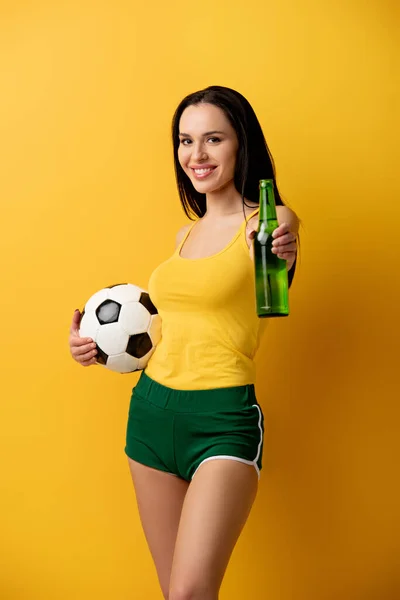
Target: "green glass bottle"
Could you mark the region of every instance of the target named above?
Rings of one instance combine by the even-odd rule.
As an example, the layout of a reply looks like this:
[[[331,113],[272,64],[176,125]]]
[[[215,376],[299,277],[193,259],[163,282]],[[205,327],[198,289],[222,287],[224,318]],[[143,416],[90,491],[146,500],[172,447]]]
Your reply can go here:
[[[259,226],[254,240],[255,288],[256,294],[256,307],[258,317],[277,317],[289,315],[288,286],[288,277],[286,260],[280,258],[271,251],[273,238],[272,233],[278,227],[274,191],[274,183],[272,179],[262,179],[259,184],[259,204],[260,208],[259,215]]]

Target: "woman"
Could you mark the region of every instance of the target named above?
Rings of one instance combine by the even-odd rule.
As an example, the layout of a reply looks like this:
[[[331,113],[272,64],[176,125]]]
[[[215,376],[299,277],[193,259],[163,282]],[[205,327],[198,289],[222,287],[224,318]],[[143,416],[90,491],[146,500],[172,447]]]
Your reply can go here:
[[[175,253],[151,274],[148,291],[162,319],[162,338],[132,393],[127,430],[126,448],[143,528],[157,571],[164,598],[171,600],[216,600],[229,559],[255,499],[261,467],[263,440],[263,415],[254,393],[254,355],[260,339],[260,322],[255,311],[252,243],[258,220],[259,179],[274,178],[279,227],[274,232],[274,252],[287,263],[290,284],[295,270],[298,220],[294,212],[283,204],[276,184],[273,162],[256,115],[247,100],[236,91],[221,86],[212,86],[183,98],[174,115],[172,129],[176,176],[182,206],[187,216],[196,215],[195,222],[182,228],[177,235]],[[96,351],[91,340],[78,338],[80,314],[74,315],[70,339],[72,357],[84,366],[94,364]]]

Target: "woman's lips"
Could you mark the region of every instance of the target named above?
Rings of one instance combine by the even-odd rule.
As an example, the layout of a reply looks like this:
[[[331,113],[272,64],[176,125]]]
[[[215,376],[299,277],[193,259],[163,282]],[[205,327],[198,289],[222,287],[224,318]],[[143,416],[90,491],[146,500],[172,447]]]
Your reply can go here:
[[[200,180],[204,179],[209,176],[214,172],[217,167],[211,167],[213,168],[208,168],[206,169],[208,170],[203,173],[196,173],[195,169],[192,168],[192,170],[193,174],[196,179]]]

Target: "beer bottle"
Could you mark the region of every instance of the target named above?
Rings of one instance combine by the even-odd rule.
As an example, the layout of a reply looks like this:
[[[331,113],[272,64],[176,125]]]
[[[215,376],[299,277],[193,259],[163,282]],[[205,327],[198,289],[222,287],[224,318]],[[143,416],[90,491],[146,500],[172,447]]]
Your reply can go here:
[[[286,262],[271,251],[273,238],[272,233],[278,227],[274,191],[274,183],[272,179],[262,179],[259,183],[259,225],[254,241],[255,286],[256,296],[256,307],[258,317],[276,317],[289,315],[288,288],[288,276]]]

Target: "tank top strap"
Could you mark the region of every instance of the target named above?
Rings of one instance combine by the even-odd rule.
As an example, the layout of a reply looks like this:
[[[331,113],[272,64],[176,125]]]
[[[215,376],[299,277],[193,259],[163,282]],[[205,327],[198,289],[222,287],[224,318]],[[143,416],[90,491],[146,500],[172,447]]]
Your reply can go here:
[[[259,212],[259,207],[258,207],[248,215],[247,219],[244,219],[237,233],[234,237],[232,241],[233,241],[240,237],[241,233],[243,235],[246,229],[247,224],[249,220]],[[199,219],[197,219],[192,223],[191,223],[181,241],[175,250],[175,254],[179,255],[182,248],[186,240],[193,228],[195,226]]]
[[[250,219],[258,213],[260,209],[259,205],[252,213],[251,212],[248,218],[248,220]]]
[[[248,223],[252,217],[253,217],[259,212],[259,208],[258,206],[255,210],[250,213],[246,219],[244,219],[239,230],[238,237],[240,241],[241,245],[246,252],[247,254],[249,250],[249,247],[247,241],[247,235],[246,231]]]
[[[254,211],[253,210],[247,218],[243,220],[241,228],[242,232],[243,232],[246,230],[247,224],[252,217],[256,215],[259,211],[259,207],[257,207]]]
[[[183,245],[185,242],[195,224],[197,223],[198,219],[195,220],[195,221],[191,223],[183,238],[177,247],[175,251],[175,254],[179,254]]]

